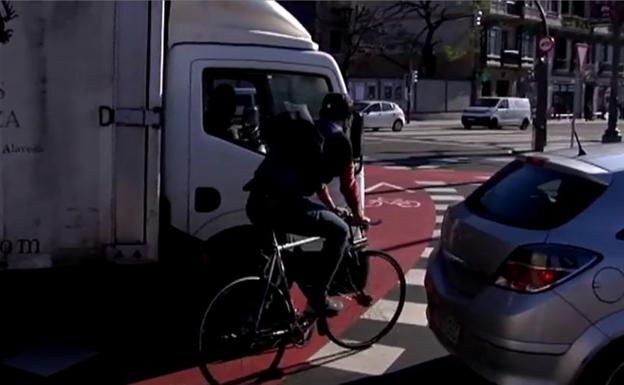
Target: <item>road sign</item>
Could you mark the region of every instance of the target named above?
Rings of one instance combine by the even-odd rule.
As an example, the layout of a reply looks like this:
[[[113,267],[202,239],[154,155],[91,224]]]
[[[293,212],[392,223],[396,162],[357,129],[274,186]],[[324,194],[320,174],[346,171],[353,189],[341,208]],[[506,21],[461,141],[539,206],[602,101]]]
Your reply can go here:
[[[549,52],[554,48],[555,42],[554,38],[549,36],[544,36],[546,37],[543,37],[539,40],[538,45],[539,49],[543,52]]]
[[[578,57],[578,64],[579,72],[583,70],[589,46],[585,43],[577,43],[576,45]]]

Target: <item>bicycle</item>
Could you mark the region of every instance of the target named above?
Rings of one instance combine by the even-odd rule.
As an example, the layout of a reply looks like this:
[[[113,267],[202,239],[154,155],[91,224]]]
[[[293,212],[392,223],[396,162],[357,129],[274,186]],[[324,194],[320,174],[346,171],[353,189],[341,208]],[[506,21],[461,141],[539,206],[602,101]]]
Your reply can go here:
[[[383,251],[367,249],[368,241],[365,235],[369,225],[357,224],[351,215],[344,217],[350,226],[349,245],[345,254],[338,262],[332,273],[327,289],[329,297],[340,297],[345,303],[344,309],[335,317],[328,318],[297,311],[290,295],[290,285],[282,257],[282,251],[296,249],[321,239],[316,237],[278,245],[275,232],[271,231],[271,246],[268,254],[263,255],[267,262],[261,275],[237,279],[220,290],[207,307],[201,323],[199,335],[200,371],[211,385],[222,385],[231,372],[235,372],[241,377],[229,383],[242,383],[265,377],[272,378],[281,376],[278,366],[288,345],[303,346],[311,337],[315,324],[320,335],[325,335],[337,345],[348,349],[359,350],[368,348],[389,333],[398,320],[405,302],[406,292],[406,282],[402,268],[392,256]],[[368,327],[345,331],[350,322],[363,315],[371,323]],[[375,301],[375,296],[382,297],[390,291],[391,300]],[[357,238],[354,228],[359,230]],[[364,335],[373,331],[369,337]]]

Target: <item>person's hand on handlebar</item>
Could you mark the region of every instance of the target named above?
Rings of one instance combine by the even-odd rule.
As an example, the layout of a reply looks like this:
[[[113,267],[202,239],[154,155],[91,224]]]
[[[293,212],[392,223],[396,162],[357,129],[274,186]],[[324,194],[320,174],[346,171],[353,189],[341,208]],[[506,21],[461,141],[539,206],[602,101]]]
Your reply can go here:
[[[371,223],[371,219],[364,215],[365,214],[361,211],[358,211],[354,216],[354,221],[359,225],[368,225]]]

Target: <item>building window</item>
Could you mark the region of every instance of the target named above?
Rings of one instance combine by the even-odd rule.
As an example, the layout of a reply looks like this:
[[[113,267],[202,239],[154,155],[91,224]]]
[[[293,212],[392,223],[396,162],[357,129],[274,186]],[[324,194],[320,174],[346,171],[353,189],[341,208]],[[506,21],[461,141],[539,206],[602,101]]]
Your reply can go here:
[[[367,98],[370,99],[376,99],[376,87],[372,85],[369,85],[367,88]]]
[[[501,32],[499,28],[489,28],[487,42],[487,54],[493,56],[499,56],[501,53]]]
[[[401,100],[403,99],[403,95],[402,88],[401,86],[396,86],[395,89],[395,100]]]
[[[570,14],[570,1],[566,0],[562,0],[562,14]]]
[[[387,100],[391,100],[392,98],[392,93],[393,90],[391,85],[385,85],[384,88],[384,99]]]
[[[342,48],[342,32],[338,30],[333,30],[331,31],[330,32],[330,41],[329,48],[332,53],[340,52]]]
[[[535,37],[531,34],[525,31],[522,35],[522,55],[523,57],[527,57],[534,58],[535,56]]]
[[[568,67],[567,62],[568,64],[568,42],[565,38],[561,38],[556,40],[555,48],[554,67],[555,70],[564,70]]]
[[[547,8],[548,12],[559,15],[559,13],[560,5],[559,7],[560,1],[561,0],[549,0],[547,3]]]
[[[576,0],[572,2],[572,14],[581,17],[585,17],[585,7],[586,3],[587,2],[583,1]]]

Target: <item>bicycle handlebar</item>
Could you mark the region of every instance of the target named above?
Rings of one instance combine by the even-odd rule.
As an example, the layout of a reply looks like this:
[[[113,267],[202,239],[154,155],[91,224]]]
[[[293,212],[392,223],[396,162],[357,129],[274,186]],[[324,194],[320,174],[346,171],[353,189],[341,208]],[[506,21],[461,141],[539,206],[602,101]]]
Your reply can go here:
[[[340,215],[345,222],[350,226],[353,226],[363,228],[367,228],[371,226],[376,226],[382,223],[382,220],[376,219],[378,220],[371,220],[371,221],[367,223],[361,222],[355,219],[355,217],[350,213],[347,213]]]

